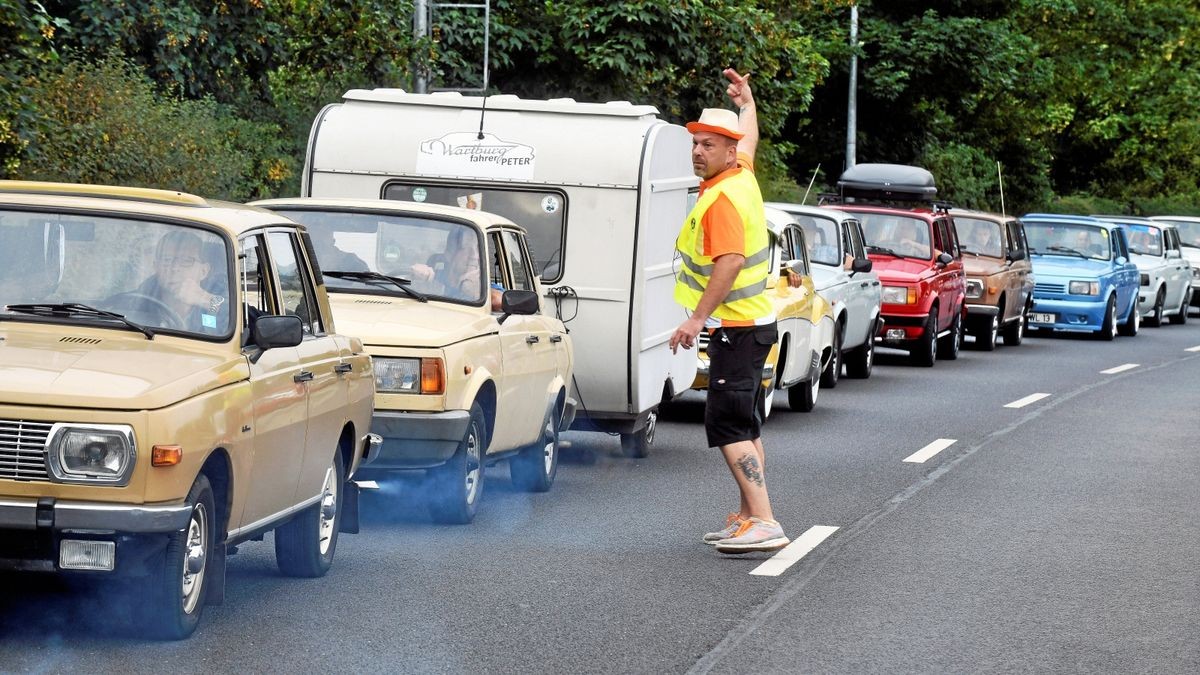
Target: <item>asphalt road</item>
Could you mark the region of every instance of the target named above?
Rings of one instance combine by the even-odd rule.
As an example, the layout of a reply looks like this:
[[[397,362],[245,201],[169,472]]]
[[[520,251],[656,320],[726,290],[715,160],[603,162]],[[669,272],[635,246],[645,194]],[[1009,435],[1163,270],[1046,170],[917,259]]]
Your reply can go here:
[[[736,490],[716,451],[703,448],[703,397],[692,393],[665,411],[649,459],[622,459],[616,437],[575,432],[551,493],[530,496],[511,488],[505,465],[491,468],[477,522],[457,527],[433,525],[409,487],[393,483],[363,494],[363,533],[340,538],[335,566],[323,580],[284,579],[275,568],[271,541],[247,543],[229,562],[226,603],[208,608],[196,635],[184,642],[144,641],[121,623],[137,590],[78,587],[50,578],[0,577],[0,672],[447,672],[659,673],[674,672],[1200,672],[1200,526],[1197,519],[1200,351],[1200,320],[1106,343],[1076,338],[1036,338],[989,353],[964,350],[960,359],[925,369],[881,353],[873,378],[823,390],[813,413],[791,413],[781,395],[765,430],[767,478],[777,516],[793,539],[814,537],[816,547],[775,576],[753,574],[771,555],[722,556],[698,540],[736,506]],[[904,461],[941,438],[941,450],[923,462]],[[1049,395],[1018,409],[1006,405],[1038,393]],[[1099,372],[1126,364],[1138,365],[1113,375]]]

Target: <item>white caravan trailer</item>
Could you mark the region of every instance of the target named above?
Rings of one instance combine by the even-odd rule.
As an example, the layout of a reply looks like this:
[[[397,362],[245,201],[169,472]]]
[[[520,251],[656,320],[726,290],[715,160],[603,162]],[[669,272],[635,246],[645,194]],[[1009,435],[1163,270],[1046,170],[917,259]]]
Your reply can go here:
[[[662,121],[654,107],[621,102],[579,103],[571,99],[524,100],[512,95],[469,97],[456,93],[412,94],[396,89],[352,90],[320,112],[312,127],[302,182],[303,196],[380,198],[463,206],[497,213],[525,227],[547,297],[572,335],[576,358],[573,397],[581,404],[573,428],[620,432],[622,449],[628,456],[644,457],[652,440],[658,404],[689,389],[696,371],[696,353],[683,350],[672,356],[667,340],[686,315],[673,300],[675,239],[699,188],[690,161],[691,137],[683,127]]]

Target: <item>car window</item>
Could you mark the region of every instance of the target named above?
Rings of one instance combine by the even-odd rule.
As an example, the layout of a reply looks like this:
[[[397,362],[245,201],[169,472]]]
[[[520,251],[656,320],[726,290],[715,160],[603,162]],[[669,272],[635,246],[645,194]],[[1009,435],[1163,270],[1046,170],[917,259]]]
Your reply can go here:
[[[1018,221],[1008,221],[1006,227],[1008,235],[1009,245],[1009,249],[1018,255],[1018,258],[1024,258],[1026,254],[1026,247],[1023,229],[1021,225]]]
[[[503,231],[501,237],[504,243],[505,258],[511,275],[511,289],[536,291],[533,280],[533,275],[529,260],[526,254],[520,235],[512,231]]]
[[[323,327],[308,268],[303,263],[304,258],[299,254],[299,241],[295,233],[287,232],[272,232],[267,235],[270,257],[274,264],[280,287],[280,293],[284,313],[300,317],[302,321],[302,330],[305,335],[319,335],[324,333]]]
[[[1112,256],[1109,231],[1102,227],[1080,223],[1055,223],[1033,221],[1023,223],[1030,251],[1035,254],[1071,257],[1080,257],[1101,260],[1109,260]]]
[[[799,222],[804,234],[804,240],[811,262],[829,265],[840,265],[842,260],[842,248],[843,244],[836,221],[831,217],[821,217],[804,214],[794,214],[795,219]]]
[[[805,241],[805,235],[801,227],[791,226],[785,230],[785,238],[786,246],[783,255],[784,262],[791,262],[791,269],[801,275],[809,275],[810,271],[805,263],[804,257]]]
[[[1112,247],[1113,257],[1123,257],[1128,260],[1129,254],[1127,248],[1127,244],[1124,231],[1116,229],[1112,238]],[[1107,236],[1108,232],[1102,230],[1102,234]]]
[[[418,183],[397,181],[384,186],[384,199],[391,199],[456,206],[495,213],[523,227],[528,234],[528,247],[532,269],[547,282],[561,281],[563,271],[563,247],[565,243],[566,214],[568,205],[566,195],[558,190],[527,190],[500,188],[490,188],[467,184],[459,185]]]
[[[278,209],[290,218],[305,225],[313,244],[327,289],[331,292],[367,293],[406,296],[405,292],[385,281],[338,278],[334,272],[374,272],[405,280],[406,286],[432,298],[479,305],[483,300],[482,278],[480,271],[482,240],[477,229],[466,223],[411,215],[358,211],[336,211],[297,209]]]
[[[999,258],[1004,256],[1003,239],[1006,235],[999,223],[991,220],[959,216],[955,216],[954,224],[962,250],[967,253]]]
[[[866,257],[865,254],[861,228],[861,224],[856,220],[848,220],[843,223],[843,230],[847,232],[851,242],[851,248],[847,251],[854,259],[861,259]]]
[[[1178,228],[1178,233],[1181,245],[1192,248],[1200,248],[1200,222],[1179,220],[1166,220]]]
[[[886,253],[890,251],[903,256],[931,259],[931,229],[929,223],[919,218],[889,214],[861,213],[860,215],[868,251]]]
[[[942,252],[948,253],[956,258],[960,257],[960,252],[953,221],[946,219],[942,219],[938,221],[938,230],[941,234],[939,243],[937,249]]]
[[[261,237],[256,235],[245,238],[241,245],[242,255],[240,259],[238,281],[242,288],[243,307],[241,313],[245,340],[249,339],[254,320],[259,316],[272,313],[269,277],[262,253],[263,249]]]
[[[1155,226],[1143,224],[1130,224],[1125,227],[1128,239],[1129,249],[1134,253],[1153,256],[1161,256],[1163,252],[1163,242],[1161,229]]]
[[[1177,232],[1172,229],[1163,229],[1164,239],[1164,251],[1179,251],[1179,245],[1177,239]]]
[[[213,338],[231,335],[232,313],[229,243],[221,233],[199,227],[127,218],[61,213],[49,210],[35,211],[0,210],[0,314],[10,315],[6,305],[76,303],[123,315],[128,319],[152,329]],[[67,313],[53,319],[66,321],[91,321],[96,318]]]

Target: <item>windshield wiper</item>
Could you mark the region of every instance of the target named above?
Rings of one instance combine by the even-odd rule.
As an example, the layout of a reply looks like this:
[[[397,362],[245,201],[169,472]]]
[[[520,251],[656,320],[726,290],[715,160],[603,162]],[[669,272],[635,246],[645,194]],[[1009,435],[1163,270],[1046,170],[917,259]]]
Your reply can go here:
[[[1200,245],[1191,243],[1183,242],[1181,241],[1182,246],[1200,249]]]
[[[1070,253],[1085,259],[1091,259],[1092,256],[1084,252],[1074,248],[1062,246],[1054,245],[1048,247],[1048,250],[1056,252],[1063,252]]]
[[[110,319],[120,322],[129,328],[142,333],[149,339],[154,339],[155,332],[150,328],[129,320],[122,314],[99,309],[80,303],[30,303],[28,304],[12,304],[5,306],[9,311],[32,314],[42,316],[86,316]]]
[[[880,253],[899,258],[917,258],[917,256],[912,256],[898,253],[889,248],[872,245],[867,245],[866,248],[868,251]]]
[[[960,244],[960,250],[964,252],[969,253],[979,258],[981,255],[980,253],[966,246]]]
[[[428,302],[428,297],[410,288],[411,280],[405,278],[388,276],[377,272],[323,271],[323,275],[341,279],[353,280],[371,284],[389,284],[393,285],[415,300],[423,303]]]

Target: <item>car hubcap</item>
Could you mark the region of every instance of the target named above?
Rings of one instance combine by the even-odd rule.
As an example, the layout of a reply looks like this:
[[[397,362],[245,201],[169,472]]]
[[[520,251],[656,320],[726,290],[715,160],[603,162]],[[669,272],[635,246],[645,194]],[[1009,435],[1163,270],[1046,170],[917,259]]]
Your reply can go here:
[[[323,490],[321,513],[319,528],[319,534],[320,550],[322,554],[326,554],[332,541],[337,513],[338,486],[335,468],[331,466],[327,470]]]
[[[556,450],[555,433],[552,420],[548,420],[544,432],[545,442],[543,450],[544,470],[545,475],[549,476],[552,472]]]
[[[478,432],[473,422],[467,441],[466,450],[466,469],[464,481],[466,496],[466,500],[468,504],[474,503],[478,492],[479,480],[481,476],[480,463],[480,452],[478,436]]]
[[[208,540],[207,511],[204,504],[197,504],[194,508],[190,519],[185,542],[186,548],[181,587],[184,613],[191,614],[197,606],[203,584],[207,558]]]
[[[819,374],[813,378],[811,382],[811,399],[814,406],[817,401],[819,393],[820,385],[820,379]]]
[[[645,438],[647,446],[653,442],[656,428],[657,413],[652,412],[648,415],[645,430]]]

